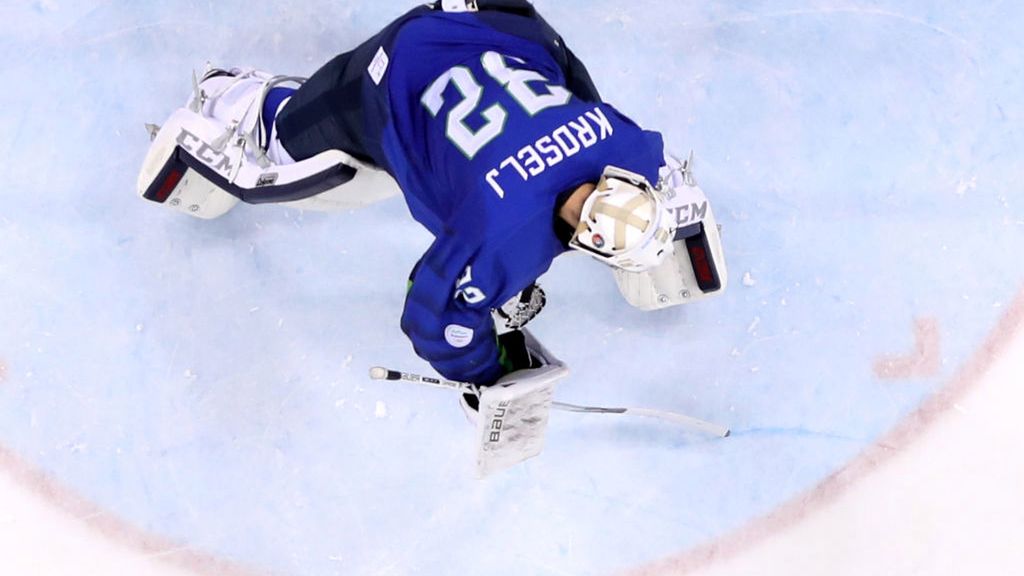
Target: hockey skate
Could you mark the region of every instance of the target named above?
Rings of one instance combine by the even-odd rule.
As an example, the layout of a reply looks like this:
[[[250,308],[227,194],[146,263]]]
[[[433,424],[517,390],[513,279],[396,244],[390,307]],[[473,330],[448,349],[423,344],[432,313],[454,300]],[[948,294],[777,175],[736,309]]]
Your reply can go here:
[[[276,137],[273,120],[302,78],[273,75],[255,70],[209,68],[201,78],[193,77],[193,90],[187,105],[175,111],[161,127],[149,125],[152,141],[138,178],[138,192],[143,198],[204,219],[218,218],[241,201],[253,204],[268,203],[294,203],[297,207],[324,210],[359,207],[395,193],[397,189],[388,175],[338,150],[328,150],[297,162],[291,158]],[[355,182],[339,195],[341,186]],[[354,194],[361,187],[363,194]]]

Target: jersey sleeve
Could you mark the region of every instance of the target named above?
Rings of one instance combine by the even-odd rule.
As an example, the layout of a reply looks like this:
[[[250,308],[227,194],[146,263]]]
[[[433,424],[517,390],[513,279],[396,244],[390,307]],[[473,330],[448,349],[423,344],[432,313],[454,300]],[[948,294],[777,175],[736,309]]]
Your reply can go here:
[[[469,280],[460,290],[458,284],[467,277],[465,271],[453,268],[451,263],[461,261],[444,242],[439,240],[427,252],[413,270],[401,323],[402,329],[412,342],[415,352],[445,378],[489,386],[508,371],[501,363],[501,352],[490,311],[493,305],[487,297],[479,298]]]

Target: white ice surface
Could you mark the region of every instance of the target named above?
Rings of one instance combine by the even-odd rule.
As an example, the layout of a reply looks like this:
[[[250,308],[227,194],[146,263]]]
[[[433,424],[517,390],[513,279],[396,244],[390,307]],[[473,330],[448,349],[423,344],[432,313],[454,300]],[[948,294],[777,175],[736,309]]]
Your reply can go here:
[[[998,361],[990,364],[983,379],[974,384],[918,436],[876,466],[871,466],[837,497],[821,502],[809,500],[799,521],[770,527],[768,535],[752,532],[729,539],[736,548],[713,563],[691,562],[694,576],[740,576],[753,574],[859,576],[867,574],[942,576],[1016,574],[1024,571],[1024,550],[1019,536],[1024,528],[1024,454],[1018,449],[1024,439],[1024,429],[1019,424],[1019,408],[1024,400],[1024,333],[1020,333]],[[678,574],[684,563],[670,561],[654,574]]]
[[[1024,369],[1024,333],[1019,334],[977,384],[931,427],[893,458],[854,482],[840,497],[822,504],[810,503],[795,523],[770,522],[767,531],[744,531],[718,542],[719,552],[711,559],[690,552],[642,568],[629,574],[715,576],[781,575],[794,576],[930,575],[1014,574],[1024,566],[1024,552],[1016,535],[1024,529],[1024,503],[1019,488],[1024,480],[1024,456],[1018,448],[1024,439],[1024,430],[1016,421],[1024,390],[1020,385]],[[102,533],[66,509],[55,508],[53,498],[42,498],[33,482],[13,481],[6,472],[0,474],[0,554],[6,573],[39,576],[144,574],[148,576],[204,576],[221,573],[207,559],[142,550],[129,534],[119,531]],[[348,574],[341,565],[324,573]]]
[[[398,328],[407,273],[430,238],[412,222],[399,198],[356,213],[322,215],[272,207],[241,207],[214,223],[192,220],[134,198],[134,179],[146,145],[144,122],[159,122],[188,95],[190,70],[206,62],[256,65],[276,72],[306,74],[413,5],[373,3],[115,2],[51,0],[0,4],[0,69],[8,80],[0,104],[0,446],[109,515],[190,550],[280,574],[604,574],[650,564],[733,532],[808,490],[868,448],[956,375],[998,325],[1021,286],[1024,76],[1018,32],[1024,20],[1019,3],[791,1],[727,3],[640,1],[628,12],[619,1],[537,3],[589,67],[607,99],[680,150],[696,149],[699,182],[715,203],[734,278],[751,277],[718,300],[655,314],[636,312],[621,301],[607,272],[582,258],[564,258],[543,279],[550,301],[534,332],[574,370],[559,400],[670,408],[731,425],[735,435],[724,443],[679,433],[670,426],[612,418],[555,415],[544,455],[486,483],[474,480],[471,436],[453,397],[442,391],[368,381],[365,369],[378,364],[425,372]],[[930,320],[941,342],[938,365],[906,380],[879,379],[873,369],[879,358],[914,351],[916,319]],[[482,551],[499,541],[502,555]]]

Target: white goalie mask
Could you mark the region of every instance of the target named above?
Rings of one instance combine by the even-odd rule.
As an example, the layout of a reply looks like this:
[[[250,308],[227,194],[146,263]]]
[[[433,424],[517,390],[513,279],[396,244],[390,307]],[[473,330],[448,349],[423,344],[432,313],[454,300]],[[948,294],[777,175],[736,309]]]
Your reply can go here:
[[[628,271],[638,272],[660,265],[673,251],[673,220],[660,196],[643,176],[610,165],[605,170],[595,190],[583,204],[580,221],[569,244],[571,248],[581,251],[611,266]]]

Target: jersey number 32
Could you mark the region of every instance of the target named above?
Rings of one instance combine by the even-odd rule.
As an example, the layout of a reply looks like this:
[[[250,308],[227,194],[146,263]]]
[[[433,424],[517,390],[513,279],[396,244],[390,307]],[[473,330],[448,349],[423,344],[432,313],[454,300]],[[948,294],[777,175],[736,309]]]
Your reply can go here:
[[[483,87],[467,66],[455,66],[439,76],[423,94],[421,101],[435,118],[439,114],[445,103],[444,93],[450,83],[461,93],[462,99],[447,113],[446,126],[446,136],[470,160],[484,147],[503,132],[509,114],[500,103],[496,103],[481,112],[485,124],[474,130],[466,123],[466,119],[476,112],[483,96]],[[511,96],[531,117],[548,108],[568,104],[572,93],[562,86],[549,84],[549,80],[536,71],[513,68],[508,63],[506,57],[490,50],[482,55],[481,62],[484,69],[491,78],[506,90]],[[546,92],[539,94],[530,86],[530,82],[542,82]],[[508,56],[508,60],[524,63],[520,59]]]

